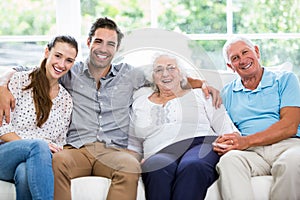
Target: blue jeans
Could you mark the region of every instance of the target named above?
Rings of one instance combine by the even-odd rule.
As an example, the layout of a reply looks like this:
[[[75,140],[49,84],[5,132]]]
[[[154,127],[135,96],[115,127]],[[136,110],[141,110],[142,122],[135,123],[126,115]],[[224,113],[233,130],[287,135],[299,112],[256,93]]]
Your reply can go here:
[[[27,140],[18,140],[6,143],[0,145],[0,179],[6,181],[13,182],[16,187],[17,200],[32,200],[53,200],[54,188],[54,180],[52,168],[52,155],[49,148],[47,143],[41,140],[35,139],[31,140]]]
[[[145,185],[146,200],[202,200],[205,198],[208,187],[216,180],[218,176],[215,167],[219,159],[218,154],[213,151],[211,143],[217,138],[213,136],[208,136],[204,137],[199,137],[179,142],[171,145],[145,160],[142,166],[143,171],[142,178]]]

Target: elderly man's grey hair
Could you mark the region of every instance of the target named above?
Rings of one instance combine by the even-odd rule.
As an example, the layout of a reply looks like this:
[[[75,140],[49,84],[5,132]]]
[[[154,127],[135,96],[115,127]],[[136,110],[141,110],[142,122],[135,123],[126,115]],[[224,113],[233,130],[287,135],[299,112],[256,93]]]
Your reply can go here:
[[[241,41],[247,44],[250,48],[254,50],[255,49],[255,45],[250,39],[240,36],[235,36],[237,37],[233,37],[227,40],[223,47],[223,56],[225,60],[226,63],[229,63],[228,51],[227,53],[229,47],[234,43]]]
[[[153,77],[154,73],[153,68],[155,63],[157,59],[164,56],[173,59],[175,59],[177,64],[178,70],[179,68],[180,75],[182,78],[180,84],[182,88],[189,88],[187,78],[187,74],[184,69],[183,66],[182,62],[178,59],[178,57],[173,55],[169,53],[155,53],[153,56],[151,64],[151,66],[147,66],[145,70],[144,69],[146,79],[149,81],[151,86],[154,91],[158,92],[159,90],[155,83],[154,82]]]

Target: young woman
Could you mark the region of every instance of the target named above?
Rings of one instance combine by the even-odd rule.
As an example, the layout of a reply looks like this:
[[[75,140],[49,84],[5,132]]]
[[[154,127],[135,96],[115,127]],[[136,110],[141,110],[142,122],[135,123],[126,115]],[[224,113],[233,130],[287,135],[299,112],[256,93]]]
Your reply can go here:
[[[3,119],[3,125],[0,129],[0,179],[6,181],[15,182],[17,199],[27,200],[28,199],[34,199],[53,200],[54,188],[52,166],[52,154],[62,149],[69,123],[73,105],[71,97],[67,91],[59,84],[58,79],[68,72],[73,65],[78,52],[78,45],[76,40],[72,36],[56,36],[46,47],[44,57],[39,67],[27,72],[16,72],[10,80],[8,87],[16,99],[16,106],[12,114],[11,121],[8,125]]]

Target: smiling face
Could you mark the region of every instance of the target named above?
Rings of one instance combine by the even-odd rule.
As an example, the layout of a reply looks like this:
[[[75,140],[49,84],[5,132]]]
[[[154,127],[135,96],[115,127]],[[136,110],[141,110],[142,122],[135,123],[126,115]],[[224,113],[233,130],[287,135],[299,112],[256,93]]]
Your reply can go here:
[[[153,68],[153,79],[155,84],[156,84],[160,91],[168,90],[175,91],[179,89],[181,89],[180,83],[182,79],[179,68],[178,68],[176,59],[168,57],[163,55],[164,56],[160,56],[154,61]]]
[[[52,81],[56,81],[61,77],[67,73],[73,65],[75,61],[75,59],[77,55],[77,50],[71,44],[64,42],[56,42],[54,46],[52,47],[50,51],[48,50],[50,49],[46,48],[45,53],[45,58],[47,59],[45,67],[46,67],[46,75],[50,82]]]
[[[261,66],[259,61],[260,57],[260,53],[258,48],[257,46],[251,47],[244,42],[242,41],[238,41],[234,43],[233,43],[228,47],[227,51],[227,55],[229,60],[227,64],[230,68],[238,73],[242,79],[260,74],[261,70]]]
[[[91,40],[88,40],[88,46],[90,50],[90,56],[89,54],[90,63],[92,67],[99,68],[103,68],[110,67],[111,63],[112,60],[117,50],[118,42],[118,37],[116,31],[105,28],[98,28],[95,32],[95,33]]]

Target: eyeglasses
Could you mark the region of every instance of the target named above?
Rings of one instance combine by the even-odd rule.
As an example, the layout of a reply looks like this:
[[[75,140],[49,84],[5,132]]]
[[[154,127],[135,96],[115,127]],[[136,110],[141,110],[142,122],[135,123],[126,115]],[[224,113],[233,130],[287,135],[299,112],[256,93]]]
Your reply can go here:
[[[163,74],[164,71],[167,70],[167,72],[171,73],[175,71],[176,67],[175,65],[168,65],[168,66],[164,68],[163,66],[157,66],[154,70],[153,68],[153,72],[156,74],[160,74],[159,75]]]

